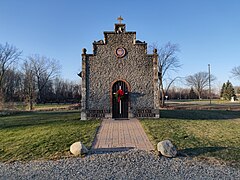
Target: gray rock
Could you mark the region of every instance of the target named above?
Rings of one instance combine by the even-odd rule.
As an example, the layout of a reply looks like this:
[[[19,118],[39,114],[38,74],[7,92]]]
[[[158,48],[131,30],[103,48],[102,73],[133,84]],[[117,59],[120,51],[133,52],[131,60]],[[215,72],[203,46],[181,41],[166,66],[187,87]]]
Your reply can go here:
[[[177,151],[176,147],[172,144],[170,140],[166,140],[162,141],[157,144],[157,148],[158,152],[160,152],[163,156],[170,157],[176,157],[177,153]]]
[[[87,154],[88,153],[88,149],[81,143],[83,142],[77,142],[73,143],[70,147],[70,152],[76,156],[83,154]]]

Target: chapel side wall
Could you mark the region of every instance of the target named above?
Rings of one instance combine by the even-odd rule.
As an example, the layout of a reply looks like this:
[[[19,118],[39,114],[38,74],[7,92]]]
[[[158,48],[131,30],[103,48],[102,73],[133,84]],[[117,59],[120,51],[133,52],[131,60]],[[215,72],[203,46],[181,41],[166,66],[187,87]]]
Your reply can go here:
[[[153,64],[152,57],[147,54],[147,43],[135,43],[135,38],[136,34],[134,31],[129,33],[124,33],[120,34],[112,33],[105,33],[105,44],[94,44],[94,55],[89,57],[89,86],[88,109],[99,110],[107,110],[111,111],[111,85],[113,81],[118,80],[124,80],[128,82],[131,87],[130,100],[130,108],[134,111],[137,109],[154,109],[154,95],[153,72]],[[124,47],[127,52],[126,56],[122,58],[117,58],[114,53],[118,47]]]

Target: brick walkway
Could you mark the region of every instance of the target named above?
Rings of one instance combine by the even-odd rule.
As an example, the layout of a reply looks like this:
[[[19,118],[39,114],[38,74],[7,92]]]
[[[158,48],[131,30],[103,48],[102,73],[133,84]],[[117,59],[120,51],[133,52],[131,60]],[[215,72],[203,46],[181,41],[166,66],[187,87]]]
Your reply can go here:
[[[101,124],[96,136],[91,150],[94,152],[97,151],[120,151],[132,149],[134,148],[142,150],[154,150],[153,146],[149,140],[142,126],[138,120],[137,119],[123,120],[104,119]]]

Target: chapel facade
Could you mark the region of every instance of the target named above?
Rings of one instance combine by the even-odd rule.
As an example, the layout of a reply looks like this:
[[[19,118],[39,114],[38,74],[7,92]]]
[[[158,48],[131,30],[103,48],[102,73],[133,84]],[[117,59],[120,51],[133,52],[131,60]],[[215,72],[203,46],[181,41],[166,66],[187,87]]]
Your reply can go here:
[[[157,51],[154,50],[153,54],[147,54],[147,43],[137,40],[136,39],[136,32],[132,32],[126,31],[126,25],[121,23],[121,21],[115,25],[114,31],[104,31],[104,40],[94,41],[92,54],[88,54],[86,49],[83,47],[82,56],[82,70],[81,74],[82,82],[81,119],[83,120],[100,118],[127,119],[133,117],[159,117],[159,101],[158,78],[158,58]]]

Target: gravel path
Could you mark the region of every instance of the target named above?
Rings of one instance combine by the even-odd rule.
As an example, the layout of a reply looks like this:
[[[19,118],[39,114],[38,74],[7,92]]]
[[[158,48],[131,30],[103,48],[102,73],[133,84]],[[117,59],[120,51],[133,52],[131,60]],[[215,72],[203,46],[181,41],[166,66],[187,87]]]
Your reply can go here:
[[[23,163],[17,162],[9,164],[0,163],[0,179],[78,179],[150,179],[222,179],[240,179],[240,169],[224,166],[219,164],[215,165],[197,161],[184,157],[174,158],[174,159],[159,157],[152,153],[138,150],[130,150],[130,151],[110,153],[108,154],[96,154],[90,155],[84,158],[71,158],[54,161],[35,161],[27,163]]]

